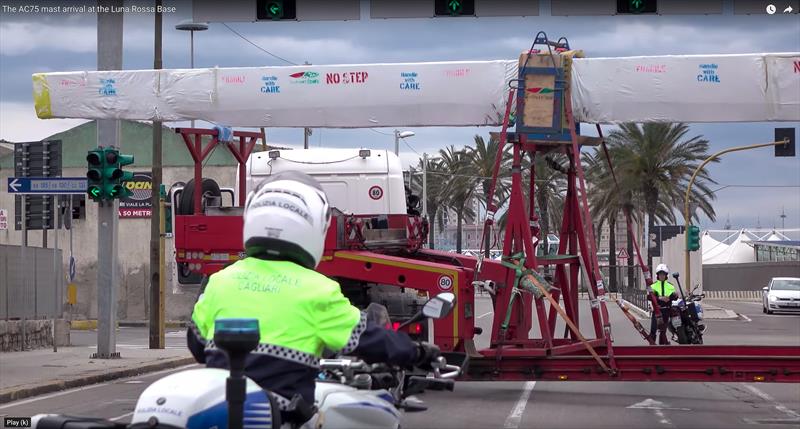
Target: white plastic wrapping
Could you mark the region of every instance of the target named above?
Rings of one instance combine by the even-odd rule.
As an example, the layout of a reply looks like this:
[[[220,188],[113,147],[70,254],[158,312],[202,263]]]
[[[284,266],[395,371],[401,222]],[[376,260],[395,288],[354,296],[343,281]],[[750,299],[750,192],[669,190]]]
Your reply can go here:
[[[203,69],[56,73],[34,74],[34,91],[37,113],[40,118],[65,118],[151,120],[172,121],[198,119],[231,126],[272,127],[330,127],[334,128],[400,126],[452,126],[497,125],[504,111],[508,81],[516,77],[516,61],[475,61],[423,63]]]
[[[768,54],[765,56],[767,75],[767,96],[773,109],[774,120],[787,121],[800,121],[800,54]]]
[[[50,73],[33,75],[35,109],[40,118],[120,119],[174,121],[197,119],[230,126],[271,127],[324,127],[333,128],[500,125],[505,108],[509,81],[517,77],[517,61],[452,62],[276,67]],[[593,123],[651,122],[744,122],[800,120],[800,53],[774,54],[706,55],[574,59],[571,76],[573,109],[577,121]]]
[[[573,88],[572,100],[577,121],[594,123],[649,122],[744,122],[800,120],[800,83],[793,61],[797,61],[800,54],[785,54],[697,55],[612,58],[586,58],[574,60],[572,79]]]

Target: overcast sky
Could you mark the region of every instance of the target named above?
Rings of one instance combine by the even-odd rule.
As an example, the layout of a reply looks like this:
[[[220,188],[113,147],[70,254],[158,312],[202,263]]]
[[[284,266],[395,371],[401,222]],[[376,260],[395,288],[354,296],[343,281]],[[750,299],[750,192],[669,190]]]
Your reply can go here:
[[[588,57],[678,54],[721,54],[775,52],[800,52],[800,19],[795,15],[729,16],[623,16],[430,19],[366,20],[346,22],[293,22],[233,23],[227,24],[257,45],[291,62],[318,64],[513,59],[530,46],[533,34],[542,29],[552,38],[567,36],[573,48],[582,49]],[[37,140],[79,124],[80,120],[38,120],[33,110],[31,76],[33,72],[96,70],[96,16],[89,14],[56,15],[4,13],[0,10],[0,138],[13,141]],[[703,227],[721,229],[729,216],[733,227],[781,227],[780,211],[785,208],[787,228],[800,228],[800,158],[774,158],[772,148],[730,155],[709,168],[719,187],[742,184],[749,187],[728,187],[717,192],[717,222],[702,219]],[[209,30],[195,34],[195,67],[279,66],[289,64],[265,53],[233,33],[221,23],[211,23]],[[714,151],[737,145],[772,141],[775,127],[800,127],[800,123],[692,124],[692,134],[701,134],[710,141]],[[469,144],[476,133],[487,136],[491,128],[417,128],[400,151],[405,163],[415,162],[421,152],[434,153],[444,146]],[[125,15],[123,69],[153,68],[153,16],[145,14]],[[316,130],[311,138],[312,146],[393,149],[392,130]],[[176,6],[176,12],[164,15],[164,68],[185,68],[189,66],[189,34],[173,29],[176,23],[191,17],[191,4],[164,2]],[[302,145],[302,130],[278,129],[268,131],[268,141],[278,145]],[[136,1],[125,5],[150,5],[154,2]],[[48,2],[17,3],[44,5]],[[78,2],[49,2],[58,5]],[[0,6],[13,3],[0,0]]]

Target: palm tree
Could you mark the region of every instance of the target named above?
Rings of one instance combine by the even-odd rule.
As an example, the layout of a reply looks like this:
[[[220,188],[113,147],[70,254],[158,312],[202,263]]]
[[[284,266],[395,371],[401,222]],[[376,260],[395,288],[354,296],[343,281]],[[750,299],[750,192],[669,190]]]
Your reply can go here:
[[[440,158],[427,158],[427,165],[423,168],[423,159],[419,159],[418,169],[427,171],[426,188],[426,207],[427,213],[423,213],[429,219],[429,237],[428,242],[431,249],[435,249],[435,231],[437,227],[442,230],[444,229],[444,212],[448,209],[443,200],[446,194],[447,182],[445,179],[449,176],[442,166]],[[416,174],[411,176],[411,185],[412,189],[416,189],[420,196],[422,195],[422,175]]]
[[[676,219],[673,210],[664,211],[659,204],[664,204],[671,208],[681,208],[690,177],[699,164],[708,156],[709,142],[700,136],[688,138],[689,126],[683,123],[671,124],[649,123],[642,126],[632,123],[625,123],[617,130],[610,133],[607,139],[613,162],[617,171],[621,189],[633,190],[637,189],[644,203],[644,211],[648,216],[648,227],[652,230],[658,217],[665,217],[667,221],[675,223]],[[715,197],[707,185],[714,182],[708,175],[707,171],[702,169],[693,187],[692,200],[698,203],[698,208],[713,221],[716,217],[711,202]],[[652,255],[648,254],[647,264],[652,266]],[[693,218],[698,218],[697,213],[693,213]]]
[[[470,172],[477,176],[476,181],[480,186],[481,194],[479,199],[484,208],[488,209],[488,196],[500,145],[497,139],[490,137],[488,145],[482,136],[475,135],[474,140],[475,146],[466,148],[469,159]],[[510,188],[510,173],[511,155],[507,149],[512,146],[508,145],[504,149],[498,172],[498,178],[494,192],[494,201],[502,201]],[[490,237],[490,231],[486,229],[484,238],[485,248],[485,257],[489,257],[491,244]]]
[[[475,190],[476,181],[475,177],[469,169],[470,163],[470,158],[466,149],[458,150],[452,145],[445,149],[441,149],[439,153],[443,170],[450,174],[446,179],[446,192],[442,201],[446,206],[454,211],[457,219],[456,248],[457,252],[461,254],[462,248],[462,228],[463,222],[466,217],[474,217],[475,213],[470,204]]]
[[[596,149],[593,154],[584,153],[582,157],[586,173],[587,189],[591,218],[598,223],[597,234],[598,241],[601,234],[603,223],[608,223],[609,227],[609,291],[615,292],[619,290],[617,276],[619,272],[616,257],[616,233],[617,221],[619,214],[628,211],[634,214],[634,189],[617,189],[605,156],[600,150]],[[633,268],[628,268],[629,286],[633,286]],[[632,262],[632,241],[628,239],[628,250],[630,255],[629,262]]]

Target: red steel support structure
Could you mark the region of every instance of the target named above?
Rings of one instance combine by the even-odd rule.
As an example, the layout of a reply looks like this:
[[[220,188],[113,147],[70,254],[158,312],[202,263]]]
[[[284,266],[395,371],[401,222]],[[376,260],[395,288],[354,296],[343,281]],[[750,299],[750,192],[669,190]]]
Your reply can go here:
[[[652,346],[638,347],[613,346],[604,286],[599,268],[580,150],[582,145],[605,145],[602,139],[579,136],[573,114],[568,76],[563,72],[565,61],[557,61],[556,55],[568,54],[569,48],[566,38],[554,43],[540,32],[533,43],[546,45],[549,57],[528,69],[531,56],[540,52],[532,48],[520,67],[519,87],[510,90],[491,187],[488,195],[486,228],[491,227],[497,210],[493,195],[506,142],[513,145],[512,180],[503,253],[505,259],[524,251],[526,267],[536,269],[546,266],[555,266],[553,297],[560,302],[568,318],[578,325],[578,278],[581,265],[589,280],[588,291],[595,337],[583,343],[568,329],[562,338],[556,338],[555,325],[557,315],[553,308],[546,314],[545,299],[513,288],[515,274],[509,268],[494,291],[495,308],[490,349],[478,351],[472,358],[467,378],[472,380],[671,381],[739,381],[800,382],[800,348],[773,346]],[[536,157],[555,153],[565,154],[568,160],[566,172],[567,184],[558,255],[541,257],[535,251],[539,230],[535,210],[535,191],[533,163]],[[554,111],[552,129],[526,127],[524,101],[527,73],[531,72],[552,76]],[[521,161],[525,153],[531,158],[528,208],[524,203]],[[509,133],[510,109],[516,91],[517,97],[517,133]],[[499,275],[484,264],[476,273],[477,280],[496,280]],[[534,320],[538,321],[540,338],[527,338]],[[644,266],[638,245],[634,244],[645,278],[650,282],[649,269]],[[634,317],[629,318],[641,335],[646,336],[646,332]],[[626,215],[630,239],[635,240],[629,214]],[[603,356],[601,361],[590,355],[590,346]],[[542,70],[541,62],[552,64],[551,70]],[[467,257],[458,257],[465,265],[470,266]],[[564,118],[558,118],[563,109]]]

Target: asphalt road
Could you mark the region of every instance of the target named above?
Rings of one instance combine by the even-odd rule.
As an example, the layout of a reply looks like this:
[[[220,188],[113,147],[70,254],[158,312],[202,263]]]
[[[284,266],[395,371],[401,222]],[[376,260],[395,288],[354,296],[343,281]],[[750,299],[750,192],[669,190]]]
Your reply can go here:
[[[800,426],[800,384],[709,383],[543,382],[462,382],[457,384],[455,392],[428,392],[420,396],[430,408],[426,412],[407,414],[403,421],[403,428],[473,429],[484,428],[717,428],[787,428]],[[128,421],[138,395],[146,386],[167,373],[163,372],[33,398],[0,406],[0,415],[27,416],[44,412],[86,415]],[[727,307],[745,316],[736,320],[710,320],[707,343],[774,344],[800,345],[800,316],[762,315],[760,306],[742,302],[727,302],[717,301],[713,304]],[[616,344],[643,344],[641,340],[616,306],[611,302],[609,307]],[[146,333],[141,340],[129,337],[139,335],[135,327],[119,337],[134,345],[146,343]],[[490,312],[488,301],[484,300],[476,304],[476,317]],[[581,318],[584,323],[590,321],[588,308],[583,308]],[[477,320],[483,325],[490,323],[491,314]],[[585,323],[581,330],[588,334],[593,331]],[[478,342],[479,346],[487,340],[485,333]]]

